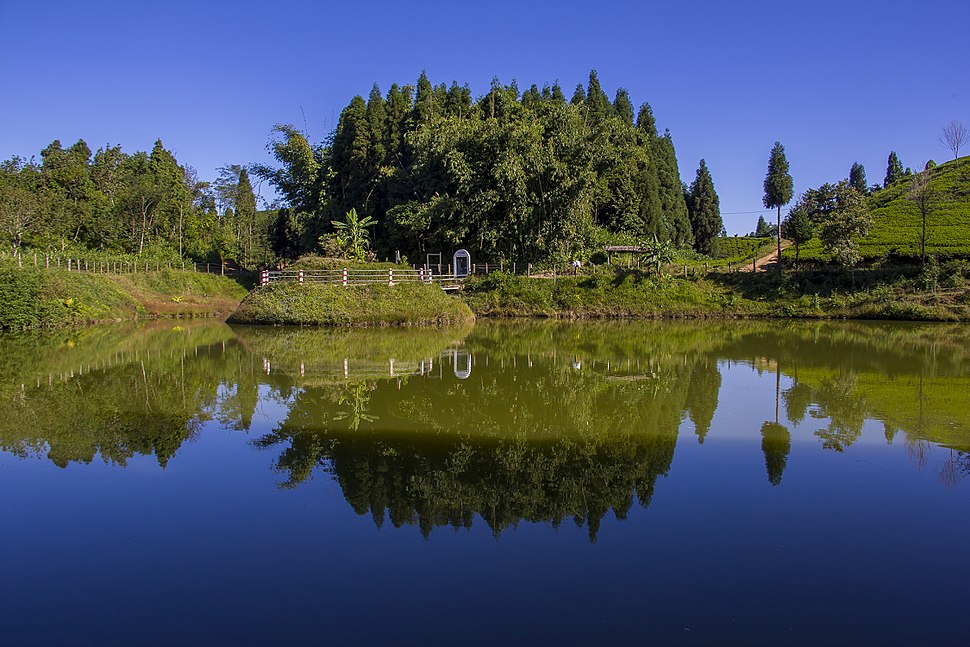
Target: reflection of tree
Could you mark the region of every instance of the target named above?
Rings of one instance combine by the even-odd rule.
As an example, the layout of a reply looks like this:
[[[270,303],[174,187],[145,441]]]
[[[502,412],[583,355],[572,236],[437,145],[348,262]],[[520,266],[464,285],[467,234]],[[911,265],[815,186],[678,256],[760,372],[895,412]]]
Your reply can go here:
[[[687,393],[686,410],[695,426],[695,432],[699,443],[703,444],[718,404],[718,396],[721,384],[721,375],[715,359],[711,357],[702,357],[696,363],[690,379],[690,385]]]
[[[791,448],[791,435],[787,428],[776,422],[766,422],[761,426],[762,445],[769,482],[773,485],[779,485],[782,479],[782,475],[787,463],[787,458]]]
[[[825,381],[815,391],[821,417],[828,417],[830,421],[828,428],[817,430],[814,434],[821,439],[823,448],[830,449],[841,452],[861,436],[866,410],[865,401],[855,391],[857,379],[854,373],[846,372]]]
[[[809,408],[813,402],[813,395],[812,390],[808,385],[797,382],[781,394],[785,404],[786,417],[790,423],[794,424],[803,420],[807,414]]]
[[[326,466],[340,484],[345,498],[358,514],[369,514],[379,527],[388,516],[393,526],[417,525],[426,538],[435,526],[469,527],[477,514],[497,535],[522,520],[558,524],[570,517],[580,526],[586,526],[591,540],[595,540],[603,517],[612,509],[617,518],[624,519],[635,497],[644,507],[650,502],[657,477],[668,472],[677,437],[671,435],[642,437],[626,433],[612,437],[531,442],[521,437],[495,441],[464,438],[433,440],[423,436],[403,437],[341,432],[326,434],[305,433],[287,437],[288,445],[277,460],[277,468],[289,476],[283,486],[292,486],[309,476],[315,465]],[[265,447],[280,443],[286,435],[278,432],[257,441]]]
[[[791,435],[787,428],[779,423],[780,393],[780,370],[776,368],[775,375],[776,379],[775,392],[775,422],[766,421],[761,428],[762,446],[769,482],[773,485],[780,485],[791,446]]]
[[[436,526],[467,527],[477,515],[497,534],[523,520],[558,524],[568,517],[587,529],[594,540],[604,516],[610,511],[623,519],[635,499],[648,505],[658,476],[669,470],[692,376],[699,375],[717,388],[716,363],[709,363],[706,376],[692,361],[660,354],[644,362],[643,371],[595,371],[585,364],[582,372],[572,368],[571,355],[557,360],[496,356],[487,361],[480,357],[468,379],[443,381],[412,376],[403,382],[379,381],[347,387],[338,384],[307,387],[295,396],[284,423],[254,443],[260,447],[283,447],[274,467],[286,476],[282,485],[289,488],[309,478],[317,467],[332,473],[352,507],[360,514],[369,514],[379,526],[388,517],[394,526],[417,525],[426,536]],[[353,424],[357,416],[369,425]]]
[[[376,386],[361,382],[348,387],[347,391],[338,397],[338,404],[340,408],[333,420],[338,421],[347,421],[347,428],[356,432],[364,422],[369,423],[376,421],[378,417],[367,413],[370,400],[369,392]]]
[[[0,448],[20,456],[43,455],[62,468],[73,462],[92,462],[96,456],[107,462],[124,465],[135,455],[153,455],[163,468],[186,440],[195,438],[213,410],[218,410],[218,384],[227,378],[242,385],[242,362],[236,346],[223,343],[229,330],[225,326],[170,327],[127,330],[122,334],[92,330],[89,338],[81,336],[66,349],[52,344],[57,339],[44,334],[2,339],[5,360],[45,376],[27,387],[28,378],[7,372],[0,381],[0,396],[3,400],[5,416],[0,416]]]

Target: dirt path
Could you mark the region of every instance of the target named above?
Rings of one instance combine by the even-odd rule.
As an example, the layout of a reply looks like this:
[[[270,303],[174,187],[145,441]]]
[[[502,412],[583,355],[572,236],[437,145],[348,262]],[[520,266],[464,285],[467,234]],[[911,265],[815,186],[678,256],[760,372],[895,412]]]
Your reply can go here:
[[[766,271],[769,269],[773,269],[777,262],[778,252],[776,247],[771,253],[756,260],[755,265],[756,271]],[[792,245],[791,241],[782,239],[781,244],[781,249],[784,250]],[[746,264],[739,270],[745,272],[751,272],[753,267],[749,264]]]

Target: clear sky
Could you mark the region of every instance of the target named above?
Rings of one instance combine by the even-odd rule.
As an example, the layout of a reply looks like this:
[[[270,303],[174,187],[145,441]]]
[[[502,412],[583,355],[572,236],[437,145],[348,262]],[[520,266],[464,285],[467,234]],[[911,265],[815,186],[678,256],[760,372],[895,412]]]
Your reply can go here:
[[[905,167],[949,157],[937,136],[952,118],[970,124],[970,1],[795,2],[536,2],[497,0],[489,2],[183,2],[0,2],[0,55],[4,67],[0,100],[0,158],[35,155],[56,137],[67,145],[83,137],[92,148],[120,143],[126,151],[149,150],[156,137],[209,180],[220,165],[269,161],[265,146],[271,127],[280,121],[307,127],[313,141],[323,140],[354,93],[366,96],[375,81],[385,92],[391,82],[414,83],[424,68],[433,83],[468,82],[475,96],[484,94],[493,76],[527,86],[558,80],[568,97],[593,67],[611,98],[618,85],[628,89],[635,104],[651,102],[660,128],[672,132],[683,180],[690,182],[702,157],[711,169],[729,233],[746,233],[755,225],[759,211],[769,150],[776,139],[785,145],[797,191],[845,177],[853,161],[864,163],[870,184],[883,181],[889,150],[897,151]]]

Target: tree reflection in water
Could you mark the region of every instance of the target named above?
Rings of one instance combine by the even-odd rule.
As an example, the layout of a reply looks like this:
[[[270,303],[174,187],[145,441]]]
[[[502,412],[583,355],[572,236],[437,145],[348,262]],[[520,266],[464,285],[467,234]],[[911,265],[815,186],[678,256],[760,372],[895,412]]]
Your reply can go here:
[[[716,415],[724,396],[724,364],[744,363],[769,372],[774,378],[774,415],[760,427],[760,440],[769,482],[780,486],[795,438],[816,443],[823,449],[844,453],[858,440],[867,421],[880,420],[890,444],[902,433],[915,466],[926,464],[932,447],[946,447],[939,479],[948,487],[970,472],[970,421],[965,404],[970,387],[965,327],[858,324],[652,323],[486,325],[455,331],[338,331],[233,329],[219,325],[153,325],[115,331],[0,336],[0,394],[6,415],[0,418],[0,449],[18,456],[42,456],[59,466],[100,459],[123,467],[132,456],[151,454],[162,467],[208,426],[259,433],[252,446],[273,451],[283,487],[295,487],[319,472],[333,476],[354,511],[371,516],[376,524],[416,525],[426,537],[435,526],[469,527],[477,516],[497,535],[523,520],[557,525],[570,518],[595,538],[607,513],[624,519],[634,503],[649,505],[659,477],[669,473],[681,427],[689,419],[698,443],[716,437],[733,419]],[[271,402],[285,413],[270,430],[253,423],[258,407]]]

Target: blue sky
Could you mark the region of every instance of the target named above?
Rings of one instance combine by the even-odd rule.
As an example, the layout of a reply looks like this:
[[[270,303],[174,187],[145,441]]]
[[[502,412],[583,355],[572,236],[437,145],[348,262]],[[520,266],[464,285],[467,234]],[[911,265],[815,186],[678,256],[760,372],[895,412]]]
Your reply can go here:
[[[36,154],[56,137],[67,145],[83,137],[93,149],[118,142],[128,151],[149,149],[157,137],[208,180],[222,164],[268,161],[265,146],[272,124],[285,121],[308,128],[313,140],[321,140],[354,94],[366,95],[376,80],[385,91],[391,82],[413,83],[424,68],[433,82],[468,82],[476,96],[484,93],[494,75],[521,87],[559,80],[568,96],[594,67],[611,97],[619,85],[628,89],[635,104],[650,101],[661,129],[671,129],[684,181],[690,182],[702,157],[711,169],[729,233],[752,231],[759,213],[737,214],[761,209],[762,184],[771,145],[779,139],[786,147],[797,192],[845,176],[854,160],[864,163],[870,184],[882,180],[891,148],[907,167],[949,157],[937,140],[942,127],[953,118],[970,125],[970,38],[970,2],[729,2],[541,3],[371,2],[365,3],[19,2],[0,0],[0,53],[4,66],[0,121],[0,158]]]

